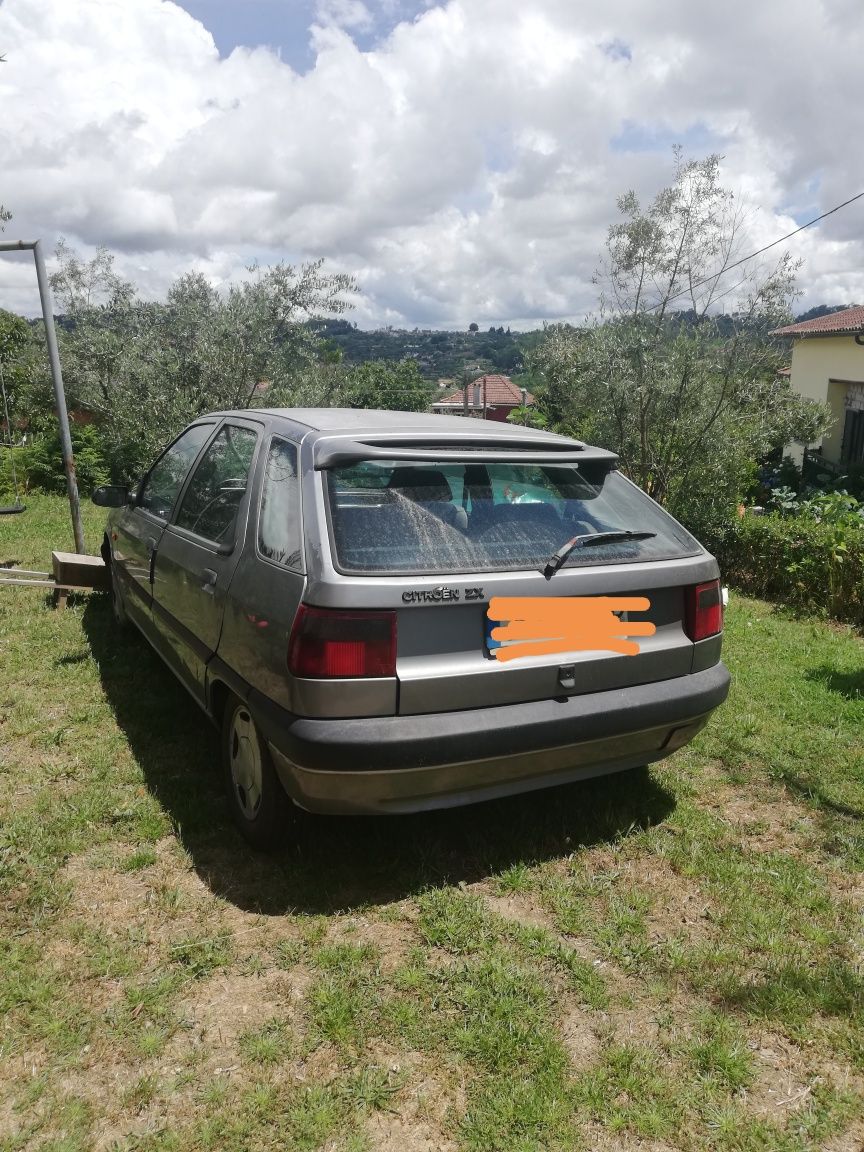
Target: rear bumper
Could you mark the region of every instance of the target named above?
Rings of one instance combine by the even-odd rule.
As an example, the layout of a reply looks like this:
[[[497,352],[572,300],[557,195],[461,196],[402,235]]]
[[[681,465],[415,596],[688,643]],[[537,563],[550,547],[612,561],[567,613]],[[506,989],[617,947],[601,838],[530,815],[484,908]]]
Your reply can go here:
[[[254,692],[248,702],[270,747],[282,783],[296,804],[311,811],[335,813],[408,812],[460,805],[630,768],[661,758],[690,740],[728,695],[729,673],[720,662],[704,671],[670,680],[604,692],[521,704],[438,714],[323,720],[296,717]]]

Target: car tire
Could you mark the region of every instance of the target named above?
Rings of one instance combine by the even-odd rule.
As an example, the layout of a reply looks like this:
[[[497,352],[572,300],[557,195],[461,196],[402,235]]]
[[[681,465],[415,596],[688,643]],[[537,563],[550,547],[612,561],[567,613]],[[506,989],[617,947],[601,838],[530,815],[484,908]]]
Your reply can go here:
[[[232,694],[226,702],[222,719],[222,758],[224,779],[233,821],[247,842],[258,851],[273,851],[284,839],[290,818],[290,803],[277,775],[267,746],[259,732],[248,706]]]

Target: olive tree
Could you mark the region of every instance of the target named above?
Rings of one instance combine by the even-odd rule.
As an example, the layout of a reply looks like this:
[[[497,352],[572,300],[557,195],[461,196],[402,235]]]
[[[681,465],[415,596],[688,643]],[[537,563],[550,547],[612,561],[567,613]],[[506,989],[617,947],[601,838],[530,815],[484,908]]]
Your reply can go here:
[[[376,408],[406,411],[428,411],[436,389],[421,374],[416,361],[408,357],[398,362],[376,361],[366,361],[350,369],[345,378],[345,404],[355,408]]]
[[[623,469],[647,492],[697,528],[723,518],[739,500],[760,457],[791,440],[815,440],[828,424],[827,410],[792,393],[787,380],[779,375],[785,351],[768,333],[790,320],[797,266],[786,252],[770,265],[741,259],[747,245],[747,211],[720,181],[720,156],[685,162],[676,151],[674,181],[644,207],[632,191],[618,199],[620,218],[608,231],[605,257],[595,279],[601,290],[599,315],[583,329],[561,324],[548,327],[532,361],[542,378],[541,395],[545,411],[559,426],[618,451]]]
[[[60,334],[69,401],[87,405],[99,417],[111,470],[117,477],[133,477],[163,443],[194,417],[208,410],[291,403],[333,403],[339,381],[319,365],[316,337],[307,321],[345,311],[355,284],[350,277],[325,273],[321,260],[296,267],[285,264],[249,269],[249,277],[220,292],[198,273],[183,274],[171,286],[164,302],[140,300],[134,285],[117,275],[112,255],[102,248],[87,262],[61,242],[51,285],[65,320]]]

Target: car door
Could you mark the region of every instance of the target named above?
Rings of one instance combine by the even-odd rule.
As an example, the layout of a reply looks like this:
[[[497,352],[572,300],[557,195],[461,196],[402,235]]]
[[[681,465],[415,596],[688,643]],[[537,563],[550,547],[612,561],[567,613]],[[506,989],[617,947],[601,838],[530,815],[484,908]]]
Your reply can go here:
[[[112,565],[117,573],[127,614],[152,640],[151,619],[153,563],[158,545],[184,483],[202,448],[214,431],[217,421],[201,421],[186,429],[162,454],[141,481],[133,498],[112,523]]]
[[[249,479],[262,427],[255,422],[234,417],[225,420],[201,455],[159,543],[154,565],[153,620],[158,648],[199,702],[204,702],[204,671],[218,644],[228,588],[240,554],[249,500]]]

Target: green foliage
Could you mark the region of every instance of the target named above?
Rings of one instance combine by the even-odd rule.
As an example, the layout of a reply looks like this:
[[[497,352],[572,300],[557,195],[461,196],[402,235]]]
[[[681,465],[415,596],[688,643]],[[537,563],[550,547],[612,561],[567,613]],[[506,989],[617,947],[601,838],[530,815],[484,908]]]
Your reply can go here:
[[[17,427],[26,410],[28,385],[37,369],[40,349],[29,324],[21,317],[0,308],[0,369],[8,403],[12,439],[16,439]],[[0,409],[0,426],[4,423],[5,413]]]
[[[537,428],[541,429],[546,427],[547,423],[547,418],[538,410],[530,406],[524,406],[520,405],[510,411],[507,418],[508,422],[524,426]]]
[[[827,494],[809,503],[810,510],[794,516],[773,513],[763,516],[747,515],[735,524],[705,541],[717,557],[725,578],[748,594],[779,599],[794,609],[830,615],[836,619],[864,625],[864,526],[858,513],[849,511],[843,498],[837,501]]]
[[[59,335],[70,407],[80,402],[100,416],[107,462],[115,480],[133,479],[164,444],[190,420],[205,411],[268,404],[331,404],[339,367],[318,360],[316,340],[308,321],[323,313],[338,313],[348,307],[343,295],[355,289],[350,277],[325,274],[321,260],[296,268],[283,264],[252,270],[249,278],[219,293],[201,274],[187,274],[173,283],[163,304],[139,300],[133,285],[115,274],[112,255],[102,248],[88,264],[61,242],[58,252],[60,267],[51,279],[56,299],[68,322]]]
[[[542,373],[541,403],[548,416],[563,429],[619,452],[625,473],[697,532],[726,519],[749,483],[758,460],[789,440],[815,440],[828,425],[827,409],[794,394],[779,373],[782,351],[767,337],[770,330],[786,321],[795,294],[793,261],[784,255],[773,269],[736,269],[737,295],[729,301],[727,273],[742,248],[742,210],[719,182],[719,156],[685,163],[678,154],[674,181],[645,209],[631,192],[618,201],[623,220],[609,229],[606,261],[597,278],[604,284],[601,319],[580,330],[567,325],[552,325],[532,358],[532,367]],[[722,297],[733,315],[718,317],[716,305]],[[685,315],[672,310],[678,300],[690,308]]]
[[[29,326],[23,318],[7,311],[0,309],[0,363],[4,368],[15,360],[29,344],[31,339]]]
[[[33,438],[16,456],[19,483],[24,488],[38,488],[47,492],[66,493],[66,480],[63,466],[59,429],[50,427],[46,432]],[[71,424],[70,429],[77,481],[80,492],[86,494],[109,480],[109,468],[105,457],[101,434],[95,426]]]
[[[345,404],[354,408],[387,409],[402,411],[426,411],[431,401],[434,389],[422,376],[415,360],[407,358],[393,365],[382,360],[366,362],[350,370],[345,379]]]
[[[807,517],[815,522],[834,526],[840,531],[864,529],[864,502],[842,489],[833,491],[817,492],[807,497],[799,497],[788,489],[779,488],[774,491],[771,502],[773,506],[784,513]]]

